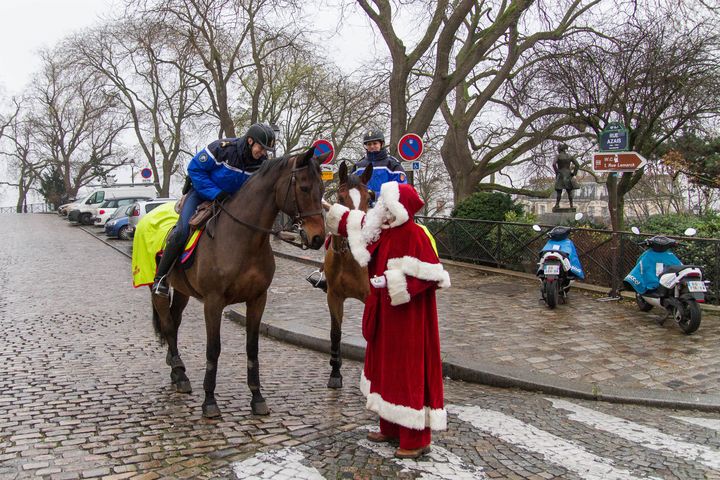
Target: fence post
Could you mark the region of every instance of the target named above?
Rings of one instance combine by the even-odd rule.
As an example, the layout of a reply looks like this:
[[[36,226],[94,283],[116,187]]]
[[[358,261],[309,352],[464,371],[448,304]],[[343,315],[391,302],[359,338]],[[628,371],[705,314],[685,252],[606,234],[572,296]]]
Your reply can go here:
[[[619,259],[618,250],[622,250],[618,246],[618,241],[620,238],[618,231],[613,231],[612,236],[613,237],[611,250],[613,259],[612,264],[611,277],[611,289],[608,294],[609,297],[614,298],[619,297],[618,287],[618,283]],[[620,247],[622,244],[620,242]]]

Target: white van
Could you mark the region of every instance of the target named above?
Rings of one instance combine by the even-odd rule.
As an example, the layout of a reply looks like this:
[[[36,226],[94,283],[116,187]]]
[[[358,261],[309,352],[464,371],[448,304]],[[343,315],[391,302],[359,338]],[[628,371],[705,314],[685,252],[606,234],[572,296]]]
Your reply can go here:
[[[97,207],[101,205],[106,199],[121,198],[127,198],[134,197],[138,199],[144,199],[155,198],[158,192],[153,184],[138,184],[136,185],[117,185],[109,187],[104,187],[96,189],[76,203],[67,208],[69,220],[87,225],[91,225],[95,216],[97,215]]]

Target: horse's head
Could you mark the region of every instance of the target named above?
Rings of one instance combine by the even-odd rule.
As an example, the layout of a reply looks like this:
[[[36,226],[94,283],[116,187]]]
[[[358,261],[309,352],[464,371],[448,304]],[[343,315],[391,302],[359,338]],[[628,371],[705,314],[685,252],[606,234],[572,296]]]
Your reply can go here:
[[[316,159],[314,155],[314,146],[305,152],[292,157],[288,160],[289,174],[286,180],[276,191],[276,201],[281,211],[293,218],[294,224],[298,227],[303,244],[308,247],[318,249],[323,245],[325,236],[325,225],[323,216],[322,201],[324,186],[322,181],[319,160],[323,161],[327,154]]]
[[[368,165],[361,176],[348,174],[348,169],[346,164],[343,160],[340,165],[338,173],[340,182],[337,194],[337,202],[351,210],[356,209],[367,211],[373,196],[373,192],[367,188],[367,183],[372,176],[373,169],[372,165]]]

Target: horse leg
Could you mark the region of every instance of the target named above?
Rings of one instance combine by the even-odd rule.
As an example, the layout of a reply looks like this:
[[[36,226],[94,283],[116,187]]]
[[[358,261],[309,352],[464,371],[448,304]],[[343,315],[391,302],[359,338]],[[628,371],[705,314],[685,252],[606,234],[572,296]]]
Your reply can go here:
[[[219,417],[221,413],[215,398],[216,379],[219,355],[221,351],[220,332],[222,313],[224,307],[223,303],[218,299],[212,298],[206,298],[204,305],[204,310],[207,340],[206,353],[206,370],[203,385],[205,393],[205,399],[202,405],[203,416],[207,418],[212,418]]]
[[[267,415],[270,413],[265,400],[261,393],[258,356],[259,327],[266,303],[267,295],[265,291],[263,294],[255,299],[246,302],[246,331],[247,379],[248,385],[252,394],[251,407],[253,414],[258,415]]]
[[[344,311],[344,298],[329,292],[327,296],[327,303],[329,308],[331,319],[331,330],[330,334],[331,344],[331,355],[330,364],[332,369],[327,387],[335,389],[342,388],[342,377],[340,370],[342,364],[341,349],[342,323]]]
[[[177,346],[177,334],[179,326],[179,321],[175,322],[181,315],[183,309],[187,303],[187,299],[177,298],[177,304],[170,305],[170,298],[155,295],[151,295],[151,301],[153,309],[153,325],[156,333],[160,339],[161,343],[167,343],[168,347],[168,351],[166,357],[166,362],[171,368],[170,378],[177,391],[184,393],[188,393],[192,390],[185,374],[185,366],[180,358]],[[188,383],[182,383],[178,388],[178,383],[184,379]]]
[[[178,332],[182,319],[182,314],[190,298],[176,290],[173,295],[172,303],[170,306],[171,331],[167,334],[166,338],[168,342],[168,350],[166,358],[166,362],[171,368],[171,380],[175,388],[178,393],[192,393],[191,383],[185,373],[186,369],[184,364],[180,357],[177,342]]]

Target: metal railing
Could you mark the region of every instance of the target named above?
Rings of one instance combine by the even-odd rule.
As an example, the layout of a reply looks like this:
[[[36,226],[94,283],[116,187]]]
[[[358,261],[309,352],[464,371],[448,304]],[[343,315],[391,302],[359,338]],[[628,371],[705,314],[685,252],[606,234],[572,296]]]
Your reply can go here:
[[[44,203],[36,203],[34,204],[28,204],[23,207],[22,212],[18,212],[16,206],[10,207],[0,207],[0,214],[28,213],[47,213],[54,212],[55,210],[52,205]]]
[[[546,232],[553,226],[543,225],[543,232],[534,231],[531,224],[461,219],[454,218],[416,216],[416,221],[426,225],[435,238],[440,256],[449,259],[535,274],[539,253],[547,240]],[[573,230],[571,238],[575,244],[586,275],[584,283],[608,287],[609,292],[621,288],[623,278],[631,271],[644,248],[638,244],[641,238],[629,232],[613,232],[609,230],[579,228]],[[681,240],[681,245],[674,251],[683,263],[703,266],[704,278],[711,281],[707,297],[709,303],[720,304],[720,239],[670,236]]]

